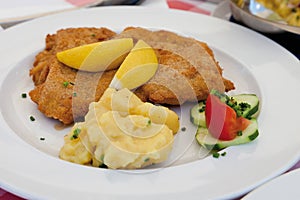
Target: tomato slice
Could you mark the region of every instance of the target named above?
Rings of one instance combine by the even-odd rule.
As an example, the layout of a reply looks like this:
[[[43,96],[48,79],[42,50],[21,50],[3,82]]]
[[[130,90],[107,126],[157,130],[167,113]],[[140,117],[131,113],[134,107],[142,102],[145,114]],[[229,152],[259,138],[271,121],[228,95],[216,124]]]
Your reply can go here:
[[[239,131],[243,131],[249,124],[251,122],[247,119],[242,117],[237,117],[235,110],[233,109],[225,103],[221,101],[218,97],[212,94],[210,94],[207,99],[206,104],[205,114],[206,120],[206,124],[211,135],[216,138],[222,140],[231,140],[235,138],[238,134]]]

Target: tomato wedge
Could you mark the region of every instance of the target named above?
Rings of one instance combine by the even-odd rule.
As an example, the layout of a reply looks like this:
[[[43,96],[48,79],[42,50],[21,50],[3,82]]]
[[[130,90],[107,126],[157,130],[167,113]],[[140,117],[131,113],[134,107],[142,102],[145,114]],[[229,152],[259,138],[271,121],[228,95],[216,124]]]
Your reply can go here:
[[[206,121],[206,125],[211,135],[216,138],[222,140],[231,140],[233,139],[250,124],[249,120],[243,117],[237,117],[237,115],[234,109],[233,109],[225,103],[220,100],[219,97],[214,95],[215,94],[210,94],[207,99],[206,104],[205,113]]]

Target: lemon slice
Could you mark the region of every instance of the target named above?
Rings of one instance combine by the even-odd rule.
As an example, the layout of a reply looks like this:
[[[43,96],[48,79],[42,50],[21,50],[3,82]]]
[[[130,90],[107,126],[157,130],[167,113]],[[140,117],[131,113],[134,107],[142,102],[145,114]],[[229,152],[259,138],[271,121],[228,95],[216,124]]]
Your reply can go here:
[[[154,49],[142,40],[139,40],[127,56],[116,73],[111,82],[110,87],[118,89],[127,88],[130,90],[138,87],[142,85],[151,79],[156,72],[158,65],[158,61]]]
[[[58,53],[56,55],[59,61],[72,68],[85,71],[94,72],[103,71],[118,68],[124,60],[128,53],[133,47],[133,42],[132,38],[125,38],[121,39],[116,39],[100,42],[84,45],[66,50]]]

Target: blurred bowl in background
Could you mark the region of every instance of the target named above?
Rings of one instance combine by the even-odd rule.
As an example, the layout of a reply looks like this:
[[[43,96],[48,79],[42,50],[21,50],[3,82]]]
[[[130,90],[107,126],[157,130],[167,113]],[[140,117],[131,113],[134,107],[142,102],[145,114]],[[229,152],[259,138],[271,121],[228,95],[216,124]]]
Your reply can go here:
[[[289,25],[278,16],[277,14],[258,3],[254,0],[230,0],[230,7],[233,17],[238,21],[242,22],[246,25],[253,29],[261,32],[270,33],[279,33],[285,31],[291,32],[293,33],[300,34],[300,27],[296,26],[293,26]],[[240,2],[243,1],[242,5]]]

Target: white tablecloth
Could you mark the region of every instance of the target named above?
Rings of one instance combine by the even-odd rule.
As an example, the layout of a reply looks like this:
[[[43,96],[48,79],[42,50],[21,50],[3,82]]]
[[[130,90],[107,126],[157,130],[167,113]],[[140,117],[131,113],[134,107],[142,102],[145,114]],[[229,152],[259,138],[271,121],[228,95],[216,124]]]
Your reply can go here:
[[[6,0],[1,3],[0,12],[0,26],[2,25],[3,28],[7,28],[25,20],[53,13],[72,10],[91,6],[102,0],[37,0]],[[143,6],[150,7],[178,9],[210,15],[217,5],[216,3],[212,3],[209,1],[218,2],[222,2],[222,0],[145,0],[139,5]]]

